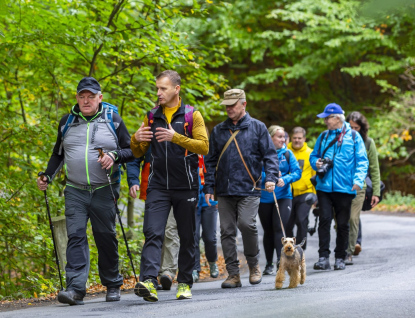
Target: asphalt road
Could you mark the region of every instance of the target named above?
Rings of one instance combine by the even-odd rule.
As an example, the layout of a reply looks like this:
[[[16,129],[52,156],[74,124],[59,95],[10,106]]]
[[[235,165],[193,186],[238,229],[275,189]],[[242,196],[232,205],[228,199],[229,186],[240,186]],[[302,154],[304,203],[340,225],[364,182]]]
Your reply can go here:
[[[274,290],[274,276],[264,276],[261,284],[255,286],[249,285],[247,272],[242,277],[242,288],[232,289],[220,289],[221,281],[198,283],[192,288],[193,300],[175,300],[175,290],[159,292],[159,301],[155,303],[147,303],[132,293],[123,294],[121,302],[106,303],[103,296],[86,302],[84,306],[70,306],[59,304],[43,307],[24,309],[0,313],[0,317],[20,318],[25,317],[71,317],[210,317],[323,317],[327,318],[334,317],[415,317],[415,217],[363,214],[362,218],[363,226],[363,252],[354,259],[355,264],[347,267],[345,271],[316,271],[311,268],[318,257],[317,249],[318,241],[317,234],[311,237],[306,251],[307,277],[305,284],[293,289],[287,289],[287,279],[282,290]],[[331,247],[334,247],[334,231],[333,229]],[[261,269],[266,261],[261,257]],[[331,263],[333,266],[334,258],[332,253]]]

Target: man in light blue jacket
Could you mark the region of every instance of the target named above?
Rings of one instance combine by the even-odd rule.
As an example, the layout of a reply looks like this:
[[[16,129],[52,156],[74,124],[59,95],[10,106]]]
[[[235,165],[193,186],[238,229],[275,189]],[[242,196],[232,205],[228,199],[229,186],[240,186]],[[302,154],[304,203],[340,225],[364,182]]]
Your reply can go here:
[[[337,224],[337,230],[334,270],[345,270],[345,260],[347,253],[349,230],[348,224],[350,217],[351,202],[356,195],[356,190],[362,189],[368,168],[368,161],[363,140],[360,135],[355,133],[345,121],[344,113],[341,107],[334,103],[326,105],[324,112],[316,116],[323,118],[328,129],[319,136],[313,151],[310,156],[310,163],[313,169],[317,171],[316,187],[320,209],[320,218],[318,231],[319,237],[319,260],[314,265],[315,270],[326,270],[331,268],[329,263],[330,245],[330,227],[335,213]]]

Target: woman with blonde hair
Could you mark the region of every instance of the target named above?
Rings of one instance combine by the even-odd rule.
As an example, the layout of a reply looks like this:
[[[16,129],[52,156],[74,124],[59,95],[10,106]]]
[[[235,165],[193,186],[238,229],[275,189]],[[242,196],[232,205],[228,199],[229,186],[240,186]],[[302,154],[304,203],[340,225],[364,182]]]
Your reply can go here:
[[[277,152],[279,162],[280,176],[274,192],[276,196],[282,221],[285,228],[290,216],[292,205],[292,200],[291,183],[300,179],[302,173],[297,160],[291,150],[288,150],[285,143],[285,133],[284,128],[276,125],[271,125],[268,130]],[[262,191],[258,213],[264,230],[263,243],[267,263],[263,275],[270,275],[274,274],[273,263],[274,250],[276,250],[277,256],[277,269],[279,264],[279,260],[281,255],[283,233],[280,221],[274,200],[274,194],[266,191]],[[265,173],[264,170],[262,180],[265,180]]]

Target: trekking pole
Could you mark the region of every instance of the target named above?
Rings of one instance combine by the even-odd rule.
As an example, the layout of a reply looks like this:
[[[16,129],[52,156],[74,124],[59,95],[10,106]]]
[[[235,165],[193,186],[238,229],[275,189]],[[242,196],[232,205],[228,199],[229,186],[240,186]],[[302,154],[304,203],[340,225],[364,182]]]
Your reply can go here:
[[[107,169],[105,169],[113,199],[116,210],[116,214],[118,215],[118,219],[121,227],[127,251],[133,271],[136,282],[138,282],[136,275],[135,269],[133,263],[132,257],[127,240],[122,222],[122,221],[116,198],[113,191],[111,183],[111,178],[109,173]],[[96,147],[93,149],[98,150],[99,154],[100,159],[101,158],[105,155],[101,147]]]
[[[51,217],[48,199],[47,194],[47,190],[43,190],[47,209],[47,211],[49,222],[50,228],[52,236],[53,243],[55,256],[56,262],[58,269],[59,276],[61,289],[59,290],[63,290],[62,276],[61,275],[60,268],[60,264],[56,246],[54,234],[54,228]],[[40,172],[39,171],[38,176],[41,177],[46,174],[43,173],[45,172]]]

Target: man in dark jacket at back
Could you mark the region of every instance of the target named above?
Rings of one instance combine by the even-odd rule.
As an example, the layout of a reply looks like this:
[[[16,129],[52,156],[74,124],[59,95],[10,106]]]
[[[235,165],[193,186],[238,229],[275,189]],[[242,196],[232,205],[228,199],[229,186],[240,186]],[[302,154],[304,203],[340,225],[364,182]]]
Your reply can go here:
[[[237,236],[237,226],[241,232],[244,246],[244,253],[250,270],[249,283],[254,284],[261,283],[262,277],[258,262],[259,257],[258,234],[256,222],[261,192],[261,180],[262,166],[264,166],[266,177],[265,189],[270,192],[274,191],[278,173],[278,156],[265,124],[251,117],[246,110],[247,103],[244,90],[232,89],[224,92],[224,99],[221,104],[226,106],[228,119],[215,127],[211,134],[209,147],[210,151],[205,160],[206,170],[204,191],[206,202],[213,198],[216,191],[220,219],[221,241],[227,269],[229,276],[222,284],[222,288],[242,287],[239,272],[239,261],[237,257],[236,234]]]

